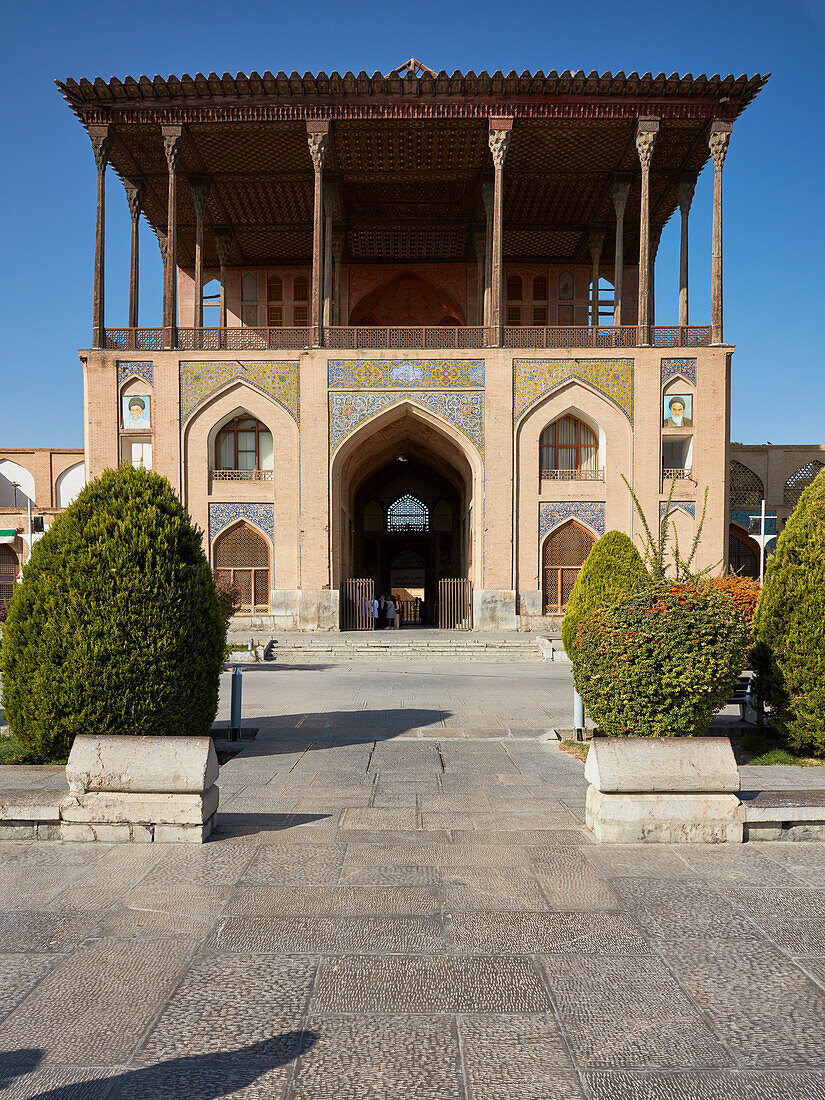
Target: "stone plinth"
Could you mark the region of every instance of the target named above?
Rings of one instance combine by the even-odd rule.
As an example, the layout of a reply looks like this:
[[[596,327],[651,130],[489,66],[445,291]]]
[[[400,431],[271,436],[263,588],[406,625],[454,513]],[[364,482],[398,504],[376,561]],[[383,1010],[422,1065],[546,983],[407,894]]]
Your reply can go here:
[[[215,822],[220,790],[214,785],[220,771],[212,740],[208,737],[184,737],[80,736],[75,739],[66,768],[69,793],[60,803],[60,837],[64,840],[153,842],[201,842],[207,838]]]
[[[586,805],[586,823],[598,841],[618,843],[742,842],[745,812],[735,792],[739,790],[739,775],[728,738],[701,738],[595,738],[591,744],[585,767],[585,777],[589,782]]]

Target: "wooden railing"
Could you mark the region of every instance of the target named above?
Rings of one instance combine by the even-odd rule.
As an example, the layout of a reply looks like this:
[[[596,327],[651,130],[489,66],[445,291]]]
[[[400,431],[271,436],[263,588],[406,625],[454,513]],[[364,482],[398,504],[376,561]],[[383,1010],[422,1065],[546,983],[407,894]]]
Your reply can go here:
[[[427,326],[331,326],[324,330],[323,346],[330,350],[389,349],[479,349],[499,346],[509,349],[622,348],[649,346],[657,348],[702,347],[710,344],[710,326],[654,326],[649,329],[649,341],[642,343],[642,330],[636,326],[503,327],[500,346],[494,330],[480,326],[453,327]],[[234,328],[177,328],[176,350],[193,351],[297,350],[311,348],[315,341],[312,327],[282,328]],[[142,328],[106,329],[105,348],[115,350],[163,351],[163,330]]]
[[[213,481],[227,482],[238,481],[252,481],[269,482],[274,481],[274,470],[246,470],[214,469],[211,474]]]
[[[540,474],[540,480],[571,480],[594,481],[604,481],[604,469],[595,470],[573,469],[541,469]]]
[[[662,473],[663,481],[667,482],[675,480],[686,480],[691,479],[691,468],[663,468]]]

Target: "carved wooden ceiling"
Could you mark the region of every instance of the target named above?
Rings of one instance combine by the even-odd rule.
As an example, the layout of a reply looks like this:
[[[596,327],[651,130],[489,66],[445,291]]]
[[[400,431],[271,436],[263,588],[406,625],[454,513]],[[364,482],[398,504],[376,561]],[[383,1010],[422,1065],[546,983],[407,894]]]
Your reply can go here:
[[[768,76],[718,77],[611,73],[433,74],[426,69],[419,74],[250,74],[58,82],[58,87],[84,126],[109,124],[112,166],[123,179],[141,179],[144,213],[155,231],[165,231],[168,180],[160,125],[183,125],[178,194],[179,263],[190,266],[194,250],[195,211],[186,178],[203,177],[210,182],[204,233],[205,263],[216,266],[215,227],[229,228],[230,263],[251,265],[311,262],[313,171],[306,138],[306,120],[329,119],[331,135],[323,174],[334,198],[334,222],[345,229],[345,260],[357,262],[425,262],[474,260],[473,235],[484,226],[483,185],[492,180],[492,160],[487,143],[488,120],[499,116],[515,119],[504,169],[504,259],[512,261],[589,262],[588,225],[605,223],[604,257],[613,254],[615,217],[610,190],[613,173],[629,173],[632,180],[626,215],[625,253],[630,263],[638,253],[639,165],[633,137],[638,117],[660,119],[660,128],[651,164],[651,222],[662,226],[677,208],[676,183],[681,172],[698,173],[708,159],[707,131],[713,118],[735,119],[763,88]]]

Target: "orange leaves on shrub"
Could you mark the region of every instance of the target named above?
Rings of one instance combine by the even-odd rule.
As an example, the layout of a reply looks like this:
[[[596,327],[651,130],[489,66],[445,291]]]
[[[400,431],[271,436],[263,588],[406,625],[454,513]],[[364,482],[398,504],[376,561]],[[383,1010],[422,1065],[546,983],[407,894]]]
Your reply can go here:
[[[758,580],[732,574],[726,577],[714,578],[711,582],[713,587],[730,598],[734,603],[742,615],[749,629],[751,625],[761,589],[761,585]]]

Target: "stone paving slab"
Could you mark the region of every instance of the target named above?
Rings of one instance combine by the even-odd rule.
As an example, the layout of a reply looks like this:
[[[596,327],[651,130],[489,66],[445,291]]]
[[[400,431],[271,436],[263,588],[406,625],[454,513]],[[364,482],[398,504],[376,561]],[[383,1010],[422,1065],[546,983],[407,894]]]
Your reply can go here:
[[[0,842],[0,1093],[15,1100],[190,1100],[222,1095],[258,1100],[360,1100],[368,1096],[428,1100],[825,1100],[825,845],[800,841],[736,846],[597,846],[581,826],[585,788],[582,765],[542,739],[549,725],[569,725],[569,670],[545,665],[451,663],[446,670],[432,663],[356,663],[247,673],[243,698],[260,736],[221,768],[222,812],[218,829],[203,847]],[[817,791],[817,776],[798,781],[792,769],[779,777],[783,791]],[[22,769],[20,787],[42,792],[55,778]]]

